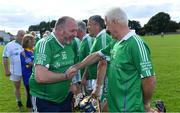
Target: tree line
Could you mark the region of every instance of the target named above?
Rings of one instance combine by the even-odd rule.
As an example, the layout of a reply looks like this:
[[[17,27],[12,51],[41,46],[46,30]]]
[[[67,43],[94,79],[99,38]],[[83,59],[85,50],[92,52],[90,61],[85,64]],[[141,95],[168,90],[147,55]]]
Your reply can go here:
[[[137,34],[141,35],[152,34],[159,34],[163,32],[164,33],[172,32],[176,32],[179,28],[180,30],[180,22],[178,23],[172,20],[171,19],[170,15],[168,13],[162,12],[160,12],[158,13],[150,18],[150,19],[143,27],[141,26],[139,21],[133,20],[129,20],[129,24],[128,24],[130,28],[135,30]],[[52,31],[52,28],[54,28],[56,21],[57,20],[52,20],[51,22],[47,22],[43,21],[36,25],[33,25],[29,26],[28,30],[31,31],[40,31],[41,37],[42,35],[46,30],[51,31]],[[87,25],[87,19],[86,19],[84,20],[83,20]]]

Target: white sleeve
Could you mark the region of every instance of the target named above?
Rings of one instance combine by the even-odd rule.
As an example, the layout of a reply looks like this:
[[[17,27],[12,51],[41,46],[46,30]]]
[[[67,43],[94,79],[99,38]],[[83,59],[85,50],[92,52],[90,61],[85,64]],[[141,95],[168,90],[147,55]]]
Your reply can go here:
[[[9,44],[7,44],[4,49],[3,51],[3,55],[1,56],[6,57],[10,57],[10,47],[7,45]]]
[[[101,51],[100,49],[97,53],[104,59],[107,61],[110,61],[110,57],[105,55],[101,52]]]
[[[97,53],[102,57],[106,57],[105,56],[101,51],[100,49]]]

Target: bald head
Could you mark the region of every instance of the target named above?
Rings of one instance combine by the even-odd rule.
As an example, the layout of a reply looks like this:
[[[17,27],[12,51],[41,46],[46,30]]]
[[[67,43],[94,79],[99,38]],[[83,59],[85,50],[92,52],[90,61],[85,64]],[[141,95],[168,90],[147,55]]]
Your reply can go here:
[[[55,25],[55,29],[59,28],[57,27],[61,27],[61,28],[65,26],[65,24],[69,21],[74,21],[75,23],[75,21],[72,17],[64,16],[60,18],[59,18]]]
[[[72,39],[77,36],[77,31],[78,27],[77,29],[77,24],[75,20],[76,19],[71,18],[73,17],[64,16],[64,17],[59,18],[55,25],[55,27],[54,32],[56,36],[62,45],[63,44],[67,44],[71,43]]]

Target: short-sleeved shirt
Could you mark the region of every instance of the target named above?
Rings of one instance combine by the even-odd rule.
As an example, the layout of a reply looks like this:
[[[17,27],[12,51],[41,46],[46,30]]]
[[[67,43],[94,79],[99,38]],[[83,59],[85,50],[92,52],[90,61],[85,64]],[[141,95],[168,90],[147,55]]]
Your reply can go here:
[[[24,50],[20,44],[15,40],[14,40],[10,42],[5,46],[3,53],[3,57],[6,57],[10,59],[10,70],[11,74],[19,76],[22,76],[21,62],[20,59],[20,53]]]
[[[60,43],[59,42],[55,36],[52,32],[49,36],[38,41],[37,45],[35,46],[34,55],[34,65],[37,65],[38,64],[47,67],[49,71],[51,71],[57,73],[64,73],[68,68],[74,64],[74,52],[71,44],[64,45],[64,46]],[[31,95],[42,99],[48,100],[53,102],[60,103],[65,100],[65,99],[68,95],[71,80],[67,80],[61,81],[54,83],[45,83],[41,84],[36,82],[35,77],[35,66],[33,67],[33,71],[30,80],[30,91]]]
[[[32,67],[34,66],[30,65],[29,64],[30,61],[32,63],[34,59],[33,51],[32,50],[24,49],[23,53],[22,51],[20,55],[22,70],[23,82],[25,86],[28,86],[29,84],[29,79],[32,73]]]
[[[107,34],[105,30],[102,30],[96,37],[94,40],[93,44],[90,51],[90,54],[94,52],[96,52],[102,49],[103,48],[105,48],[111,41],[112,40],[110,35]],[[96,79],[97,73],[97,68],[98,62],[96,62],[96,63],[89,66],[88,67],[88,75],[89,73],[88,79]]]
[[[141,79],[147,77],[154,75],[155,75],[150,57],[150,51],[146,43],[137,35],[133,32],[131,31],[120,41],[116,42],[113,47],[112,50],[110,49],[112,46],[104,49],[99,52],[105,55],[111,55],[110,68],[109,67],[108,80],[108,108],[109,112],[144,112],[143,96],[142,87],[142,83]]]
[[[94,39],[90,36],[87,34],[82,38],[82,40],[80,45],[79,54],[79,61],[81,61],[89,55],[91,46],[92,46],[93,42]],[[81,75],[83,75],[84,71],[84,69],[81,69]]]

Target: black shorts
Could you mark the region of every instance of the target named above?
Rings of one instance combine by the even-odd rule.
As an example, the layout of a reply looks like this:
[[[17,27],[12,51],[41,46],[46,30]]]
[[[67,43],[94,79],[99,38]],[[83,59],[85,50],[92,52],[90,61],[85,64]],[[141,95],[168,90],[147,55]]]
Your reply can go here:
[[[71,105],[73,94],[70,92],[65,100],[61,103],[57,103],[50,101],[38,98],[39,97],[32,97],[33,111],[36,112],[72,112],[72,103]]]

